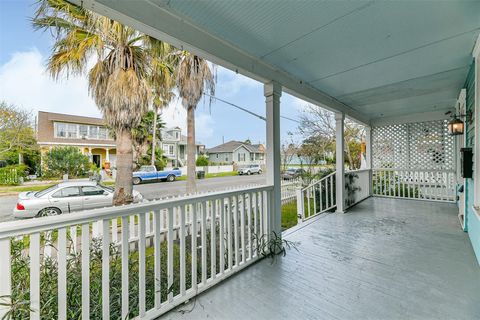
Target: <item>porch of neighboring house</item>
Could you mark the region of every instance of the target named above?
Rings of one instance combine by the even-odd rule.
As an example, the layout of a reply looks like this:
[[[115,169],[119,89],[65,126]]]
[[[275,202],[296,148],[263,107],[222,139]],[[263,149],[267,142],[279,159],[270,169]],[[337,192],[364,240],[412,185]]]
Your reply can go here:
[[[275,260],[264,259],[186,304],[176,308],[160,319],[382,319],[478,319],[480,315],[480,272],[467,234],[460,229],[455,205],[447,203],[432,204],[428,202],[373,197],[366,199],[344,214],[329,213],[319,216],[286,232],[283,238],[296,243],[296,249],[288,250],[286,256]]]

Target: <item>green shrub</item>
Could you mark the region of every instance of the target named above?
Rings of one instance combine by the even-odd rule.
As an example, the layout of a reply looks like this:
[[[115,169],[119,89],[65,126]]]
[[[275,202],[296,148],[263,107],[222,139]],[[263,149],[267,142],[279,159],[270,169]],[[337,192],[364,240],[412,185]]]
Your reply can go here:
[[[90,164],[88,156],[82,154],[78,148],[74,147],[56,147],[45,153],[45,166],[44,175],[48,177],[61,178],[63,174],[67,174],[73,178],[86,176],[90,168]]]
[[[196,160],[196,166],[208,166],[209,162],[208,158],[206,156],[202,155],[200,155]]]
[[[20,184],[21,180],[26,177],[28,171],[28,167],[25,165],[10,165],[12,166],[7,166],[3,168],[0,168],[0,185],[16,185]]]

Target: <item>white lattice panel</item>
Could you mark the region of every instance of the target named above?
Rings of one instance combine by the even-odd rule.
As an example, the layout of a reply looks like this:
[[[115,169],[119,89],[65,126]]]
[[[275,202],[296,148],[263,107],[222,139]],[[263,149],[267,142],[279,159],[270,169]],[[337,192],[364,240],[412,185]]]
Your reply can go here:
[[[448,135],[447,128],[447,120],[391,125],[372,128],[372,144],[373,168],[394,168],[417,169],[449,170],[454,168],[453,156],[454,148],[454,142],[453,137]]]

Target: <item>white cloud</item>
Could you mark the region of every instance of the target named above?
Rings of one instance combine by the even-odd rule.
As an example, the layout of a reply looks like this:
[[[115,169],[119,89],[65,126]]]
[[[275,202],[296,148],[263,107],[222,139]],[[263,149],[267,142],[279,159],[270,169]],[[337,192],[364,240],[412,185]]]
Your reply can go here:
[[[211,116],[209,114],[201,113],[196,116],[195,124],[196,128],[195,127],[196,136],[197,140],[205,144],[205,140],[207,140],[213,136],[214,132],[214,126],[215,122]]]
[[[45,58],[37,49],[33,49],[25,52],[17,52],[13,54],[10,60],[0,67],[0,99],[31,111],[36,114],[38,110],[46,111],[91,116],[100,116],[100,113],[93,100],[89,97],[86,77],[71,77],[57,81],[51,78],[45,70]]]
[[[216,92],[222,92],[223,98],[228,98],[233,97],[240,92],[246,90],[257,88],[262,85],[260,83],[243,75],[234,73],[234,72],[219,66],[217,68],[217,76],[218,78]]]

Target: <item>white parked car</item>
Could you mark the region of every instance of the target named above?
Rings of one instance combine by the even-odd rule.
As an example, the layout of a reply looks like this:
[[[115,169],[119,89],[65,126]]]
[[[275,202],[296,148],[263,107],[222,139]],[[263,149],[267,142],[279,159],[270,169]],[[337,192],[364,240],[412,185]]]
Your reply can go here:
[[[114,189],[110,187],[104,186],[94,181],[82,181],[78,182],[63,182],[37,192],[23,192],[19,194],[17,203],[12,215],[16,218],[28,218],[46,216],[53,216],[59,214],[104,207],[112,206],[113,200]],[[143,200],[143,196],[138,192],[134,190],[133,192],[134,202],[139,202]]]
[[[252,164],[254,165],[248,165],[239,169],[238,172],[239,175],[248,175],[256,173],[257,174],[261,174],[262,172],[260,165],[256,164]]]

